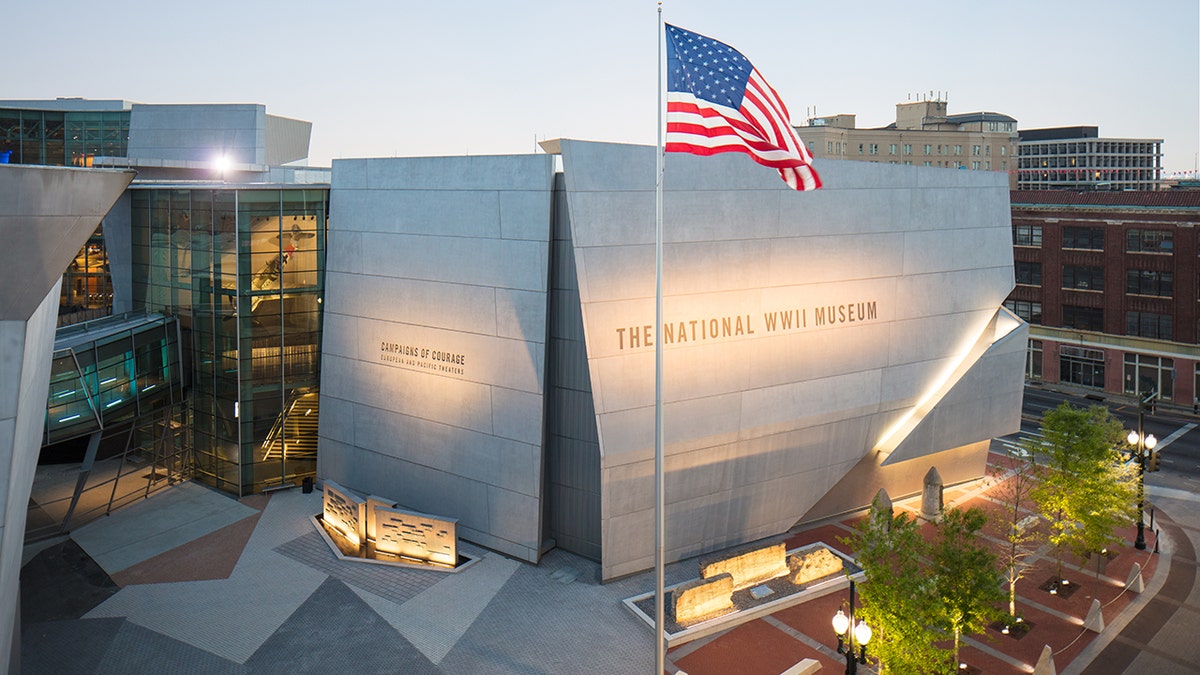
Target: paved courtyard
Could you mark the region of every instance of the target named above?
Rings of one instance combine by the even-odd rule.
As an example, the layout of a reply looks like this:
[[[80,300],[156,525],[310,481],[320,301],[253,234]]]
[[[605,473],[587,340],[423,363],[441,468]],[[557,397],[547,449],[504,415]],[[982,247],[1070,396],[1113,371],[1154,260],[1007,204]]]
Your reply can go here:
[[[600,585],[598,564],[555,549],[537,567],[464,543],[462,548],[479,562],[456,574],[341,562],[328,550],[309,518],[321,509],[321,494],[286,491],[236,501],[196,484],[185,484],[75,530],[70,537],[28,547],[22,574],[22,660],[24,673],[545,673],[653,673],[653,631],[624,607],[621,599],[654,590],[651,572]],[[1030,673],[1045,645],[1050,645],[1059,673],[1200,672],[1200,642],[1190,637],[1200,625],[1200,597],[1195,584],[1195,541],[1200,541],[1200,505],[1194,495],[1163,490],[1150,496],[1160,507],[1156,526],[1162,530],[1161,552],[1123,547],[1097,578],[1095,568],[1068,567],[1067,576],[1079,589],[1069,597],[1053,596],[1037,587],[1054,569],[1048,552],[1019,587],[1021,612],[1034,626],[1020,641],[993,631],[969,639],[962,659],[982,673]],[[668,671],[693,674],[777,674],[806,657],[820,661],[823,673],[843,670],[829,620],[845,597],[845,584],[838,584],[806,602],[671,649]],[[854,520],[849,518],[796,530],[787,536],[788,549],[818,540],[839,548]],[[983,481],[946,490],[946,502],[996,508],[987,495],[992,484]],[[1081,626],[1094,597],[1100,599],[1107,630],[1098,634]],[[668,585],[697,577],[695,559],[668,566]],[[1139,595],[1123,588],[1134,562],[1144,567],[1146,590]],[[898,502],[900,509],[918,509],[918,500]]]

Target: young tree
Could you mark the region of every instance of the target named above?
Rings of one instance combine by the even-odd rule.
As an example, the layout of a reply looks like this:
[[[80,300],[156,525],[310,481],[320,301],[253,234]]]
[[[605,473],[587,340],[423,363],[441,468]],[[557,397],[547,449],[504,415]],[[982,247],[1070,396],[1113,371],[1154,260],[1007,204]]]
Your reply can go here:
[[[1033,448],[1037,440],[1027,439],[1021,449],[1010,449],[1005,459],[992,471],[992,477],[998,484],[991,492],[991,496],[1001,507],[997,518],[992,521],[1004,544],[1001,550],[1000,559],[1004,567],[1004,574],[1008,592],[1008,615],[1016,619],[1016,585],[1034,565],[1033,555],[1039,545],[1038,515],[1027,512],[1034,505],[1030,494],[1036,484],[1035,466],[1031,460],[1034,454]]]
[[[1066,402],[1044,416],[1042,428],[1043,442],[1038,445],[1039,483],[1031,494],[1041,513],[1049,522],[1048,542],[1056,549],[1057,577],[1062,578],[1062,551],[1069,550],[1082,557],[1118,542],[1115,532],[1117,527],[1128,522],[1136,511],[1137,477],[1124,463],[1125,435],[1121,424],[1103,405],[1079,409]]]
[[[858,586],[862,607],[855,612],[874,630],[869,651],[879,662],[879,672],[900,675],[929,673],[931,664],[942,664],[946,658],[933,644],[940,636],[933,627],[933,588],[926,575],[929,545],[918,530],[919,523],[904,512],[894,517],[887,510],[872,508],[867,519],[857,525],[852,536],[841,541],[851,547],[867,579]]]
[[[936,538],[931,551],[931,573],[936,601],[933,606],[937,625],[953,636],[953,664],[958,665],[961,637],[965,634],[981,633],[989,623],[1002,613],[997,607],[1004,598],[997,569],[997,558],[981,539],[980,532],[987,520],[986,514],[977,506],[965,510],[956,508],[948,509],[938,525]]]

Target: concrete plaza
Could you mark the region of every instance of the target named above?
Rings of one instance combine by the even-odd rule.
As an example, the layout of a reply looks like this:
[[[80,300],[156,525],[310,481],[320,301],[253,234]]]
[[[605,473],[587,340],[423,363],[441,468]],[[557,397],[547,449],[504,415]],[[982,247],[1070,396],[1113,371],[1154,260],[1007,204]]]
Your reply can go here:
[[[22,571],[22,664],[25,673],[318,673],[348,671],[364,673],[644,673],[654,671],[652,630],[623,607],[621,600],[653,589],[653,574],[643,573],[600,585],[598,563],[554,550],[536,567],[466,543],[462,547],[480,561],[457,574],[339,562],[325,545],[308,518],[321,509],[321,495],[294,490],[235,501],[195,484],[185,484],[76,529],[70,537],[28,547]],[[1044,550],[1034,570],[1018,585],[1020,611],[1034,626],[1019,641],[992,630],[968,639],[962,660],[982,673],[1030,673],[1045,645],[1050,645],[1059,673],[1192,673],[1200,671],[1200,614],[1195,554],[1200,537],[1200,500],[1195,495],[1151,488],[1160,553],[1132,548],[1133,529],[1123,532],[1127,541],[1096,580],[1095,567],[1067,567],[1066,577],[1079,589],[1068,598],[1038,589],[1054,568],[1053,556]],[[805,658],[817,659],[826,673],[844,669],[829,621],[847,595],[841,583],[819,597],[670,650],[668,672],[777,674]],[[838,548],[856,519],[845,518],[789,532],[788,548],[819,540]],[[996,508],[989,496],[990,480],[946,489],[946,503]],[[1100,599],[1106,628],[1098,634],[1081,625],[1095,596]],[[690,559],[667,567],[668,585],[696,577],[696,562]],[[1135,561],[1145,569],[1145,591],[1139,595],[1123,588]],[[919,510],[919,499],[897,502],[898,509]]]

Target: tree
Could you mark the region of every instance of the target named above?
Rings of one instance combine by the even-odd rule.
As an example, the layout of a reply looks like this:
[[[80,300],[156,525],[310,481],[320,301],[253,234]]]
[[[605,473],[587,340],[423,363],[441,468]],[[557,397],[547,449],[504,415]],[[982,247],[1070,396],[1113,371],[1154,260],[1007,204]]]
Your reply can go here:
[[[1035,466],[1030,458],[1034,455],[1034,445],[1037,441],[1027,439],[1020,450],[1010,450],[1002,464],[993,470],[993,478],[998,484],[991,492],[992,497],[1001,507],[998,516],[992,520],[1004,544],[1000,556],[1008,592],[1008,613],[1011,618],[1016,619],[1016,585],[1034,565],[1033,555],[1036,551],[1040,536],[1036,527],[1037,515],[1026,513],[1033,504],[1030,493],[1036,485]]]
[[[1062,551],[1069,550],[1082,558],[1120,541],[1115,528],[1129,522],[1136,511],[1137,473],[1124,463],[1124,432],[1121,424],[1103,405],[1080,409],[1065,402],[1044,416],[1042,427],[1043,441],[1036,445],[1040,483],[1030,494],[1049,524],[1048,542],[1056,549],[1057,578],[1062,579]]]
[[[863,607],[856,612],[874,630],[869,652],[879,661],[879,672],[901,675],[929,673],[930,664],[945,662],[944,656],[933,644],[940,636],[933,627],[932,602],[932,587],[926,575],[929,545],[918,530],[919,522],[904,513],[894,517],[888,510],[872,508],[867,519],[857,525],[853,535],[841,541],[850,546],[867,579],[858,586]]]
[[[948,509],[938,525],[936,538],[931,551],[931,574],[937,602],[933,606],[937,625],[953,636],[953,664],[958,664],[961,635],[983,632],[987,625],[1002,613],[996,608],[1005,596],[1000,586],[996,557],[981,539],[980,532],[987,520],[986,514],[977,506],[965,510],[956,508]]]

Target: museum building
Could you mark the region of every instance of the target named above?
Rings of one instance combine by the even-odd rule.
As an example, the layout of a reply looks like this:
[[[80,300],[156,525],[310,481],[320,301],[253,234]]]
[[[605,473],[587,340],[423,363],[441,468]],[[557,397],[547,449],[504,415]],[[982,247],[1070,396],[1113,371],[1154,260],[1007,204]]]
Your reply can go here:
[[[932,465],[949,484],[983,476],[990,438],[1018,430],[1028,325],[1001,306],[1013,286],[1008,184],[1005,174],[843,161],[821,161],[823,190],[799,194],[743,157],[667,155],[664,192],[664,324],[655,327],[655,149],[648,147],[563,140],[546,143],[547,155],[334,160],[332,173],[322,348],[318,475],[361,493],[392,496],[411,509],[456,517],[461,537],[531,562],[554,545],[600,561],[604,580],[644,570],[653,565],[654,345],[663,342],[667,557],[674,560],[786,532],[792,526],[861,508],[884,486],[893,497],[915,493]]]
[[[667,156],[664,203],[664,324],[654,326],[654,147],[562,140],[533,155],[335,160],[330,171],[297,166],[307,154],[309,123],[266,115],[263,105],[120,105],[105,106],[129,117],[123,156],[62,150],[62,162],[139,172],[103,220],[116,312],[141,311],[178,320],[186,435],[196,477],[238,496],[296,484],[306,476],[332,480],[363,495],[386,495],[409,509],[455,518],[462,538],[534,563],[554,545],[601,562],[604,580],[647,569],[653,564],[654,346],[661,341],[665,354],[664,404],[668,559],[673,560],[786,532],[795,525],[861,508],[883,487],[894,497],[915,493],[932,465],[949,485],[984,475],[989,440],[1018,429],[1028,326],[1002,306],[1014,284],[1008,185],[1005,174],[821,159],[824,189],[798,194],[744,157]],[[52,103],[7,102],[27,137],[25,118],[54,111]],[[20,139],[22,153],[54,145],[45,131],[39,145]],[[97,406],[90,393],[78,405]]]

